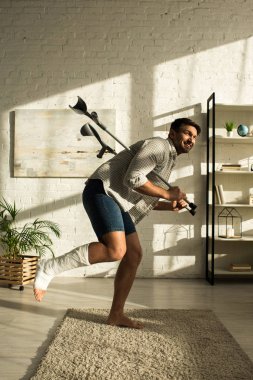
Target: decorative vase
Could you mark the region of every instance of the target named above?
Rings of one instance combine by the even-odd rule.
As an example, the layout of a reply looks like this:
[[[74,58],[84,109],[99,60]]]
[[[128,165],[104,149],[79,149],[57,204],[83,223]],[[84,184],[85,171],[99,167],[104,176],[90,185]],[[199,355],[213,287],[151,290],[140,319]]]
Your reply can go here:
[[[35,279],[36,269],[38,258],[37,256],[22,256],[16,259],[9,259],[0,255],[0,283],[4,284],[8,284],[10,286],[15,285],[19,286],[19,290],[24,290],[24,285],[29,283]]]
[[[233,137],[233,131],[227,131],[227,137]]]

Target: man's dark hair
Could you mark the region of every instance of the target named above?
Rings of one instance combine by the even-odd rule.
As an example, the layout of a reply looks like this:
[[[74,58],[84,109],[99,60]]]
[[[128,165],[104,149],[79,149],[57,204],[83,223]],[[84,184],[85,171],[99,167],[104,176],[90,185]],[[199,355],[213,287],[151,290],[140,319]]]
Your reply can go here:
[[[195,127],[198,135],[201,133],[201,127],[196,123],[190,119],[186,118],[177,118],[179,119],[175,119],[175,121],[173,121],[171,125],[171,129],[177,132],[179,132],[181,126],[185,125],[189,125]]]

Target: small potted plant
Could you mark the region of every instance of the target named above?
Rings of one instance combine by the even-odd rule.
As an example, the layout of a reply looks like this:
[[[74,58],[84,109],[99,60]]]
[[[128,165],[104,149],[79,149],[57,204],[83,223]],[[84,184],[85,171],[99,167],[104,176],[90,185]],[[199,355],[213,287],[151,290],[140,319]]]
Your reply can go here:
[[[58,225],[51,221],[39,219],[35,219],[33,222],[29,222],[22,225],[18,220],[18,216],[21,210],[16,208],[15,201],[13,204],[9,203],[3,198],[0,202],[0,244],[2,249],[2,253],[0,257],[0,283],[8,284],[9,286],[18,285],[21,291],[24,289],[24,285],[32,281],[35,277],[37,261],[39,257],[45,254],[45,252],[49,250],[54,255],[52,248],[53,243],[49,235],[51,233],[60,238],[60,230]]]
[[[234,122],[232,121],[227,121],[225,124],[225,128],[227,132],[227,137],[232,137],[233,135],[233,130],[236,126]]]

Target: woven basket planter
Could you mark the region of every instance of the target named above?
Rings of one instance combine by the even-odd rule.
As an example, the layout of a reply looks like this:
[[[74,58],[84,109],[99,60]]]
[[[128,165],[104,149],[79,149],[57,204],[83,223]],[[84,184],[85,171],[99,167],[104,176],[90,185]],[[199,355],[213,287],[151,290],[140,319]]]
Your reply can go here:
[[[20,290],[24,290],[24,285],[29,283],[34,280],[36,272],[36,268],[38,259],[38,257],[28,256],[23,256],[17,259],[10,259],[0,256],[0,283],[9,285],[10,287],[14,285],[19,286]]]

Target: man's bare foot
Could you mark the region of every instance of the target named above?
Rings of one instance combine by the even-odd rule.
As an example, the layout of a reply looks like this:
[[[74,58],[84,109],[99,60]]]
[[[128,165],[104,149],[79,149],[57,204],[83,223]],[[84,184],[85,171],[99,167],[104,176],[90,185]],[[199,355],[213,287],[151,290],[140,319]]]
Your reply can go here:
[[[41,302],[46,292],[46,290],[45,290],[34,288],[33,291],[35,299],[39,302]]]
[[[117,316],[113,315],[114,316],[110,315],[108,318],[107,323],[108,324],[112,326],[124,327],[137,329],[141,329],[145,326],[143,324],[137,321],[131,319],[122,314]]]
[[[35,276],[33,288],[34,298],[35,296],[36,301],[41,302],[46,292],[48,286],[50,282],[53,278],[54,276],[46,273],[45,269],[46,263],[47,265],[47,260],[40,260],[37,265],[36,275]]]

